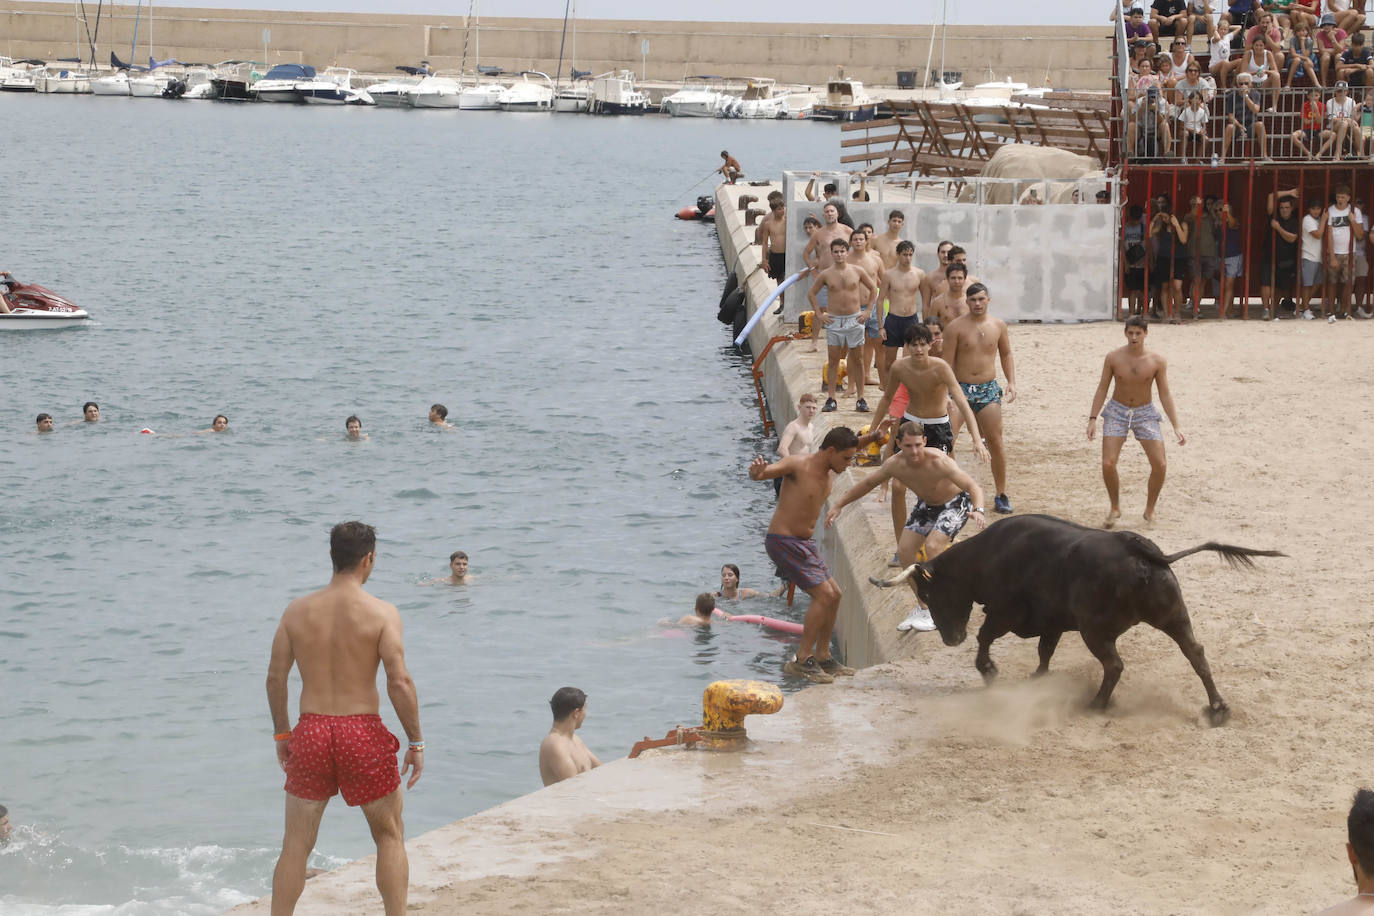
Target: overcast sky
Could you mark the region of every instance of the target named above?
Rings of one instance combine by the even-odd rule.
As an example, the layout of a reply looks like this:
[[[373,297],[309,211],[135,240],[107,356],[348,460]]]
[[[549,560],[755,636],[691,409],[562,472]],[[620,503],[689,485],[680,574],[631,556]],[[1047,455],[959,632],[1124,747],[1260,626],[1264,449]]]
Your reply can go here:
[[[613,0],[578,0],[575,4],[578,18],[775,22],[929,25],[940,18],[941,0],[869,0],[858,5],[833,0]],[[996,0],[948,0],[949,24],[1098,24],[1105,21],[1111,0],[1068,0],[1044,8]],[[470,0],[181,0],[153,0],[156,6],[193,6],[217,8],[466,15]],[[561,18],[564,10],[564,0],[477,0],[478,16]],[[138,0],[122,0],[132,5]]]

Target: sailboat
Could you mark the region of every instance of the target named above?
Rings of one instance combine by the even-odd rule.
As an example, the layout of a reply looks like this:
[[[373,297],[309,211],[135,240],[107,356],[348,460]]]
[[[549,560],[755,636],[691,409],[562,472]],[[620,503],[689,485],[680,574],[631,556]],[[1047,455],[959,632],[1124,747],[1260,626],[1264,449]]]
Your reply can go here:
[[[500,68],[489,67],[484,69],[480,64],[480,16],[477,10],[476,0],[471,0],[466,27],[474,33],[474,56],[473,85],[461,87],[458,97],[458,108],[462,110],[499,110],[500,106],[499,99],[508,87],[495,82],[483,84],[480,78],[485,74],[495,75],[501,72]],[[460,65],[460,83],[464,77],[462,69],[466,64],[467,33],[465,34],[463,55]]]
[[[589,111],[590,103],[590,71],[580,71],[576,69],[576,8],[572,0],[565,0],[565,14],[555,84],[554,111],[566,113],[585,113]],[[564,57],[563,50],[567,34],[570,13],[573,25],[572,42],[570,72],[570,80],[569,85],[563,86],[561,76]]]

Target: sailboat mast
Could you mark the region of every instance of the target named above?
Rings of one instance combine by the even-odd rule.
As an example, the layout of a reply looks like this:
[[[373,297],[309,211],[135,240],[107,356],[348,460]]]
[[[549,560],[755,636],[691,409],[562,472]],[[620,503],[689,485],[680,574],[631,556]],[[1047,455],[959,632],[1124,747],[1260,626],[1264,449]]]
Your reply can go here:
[[[568,18],[571,5],[571,0],[566,0],[565,5],[565,13],[563,24],[557,68],[555,74],[555,97],[556,99],[561,83],[561,75],[564,56],[564,50],[567,34]]]
[[[129,60],[131,64],[136,60],[136,51],[137,33],[139,28],[142,0],[139,0],[138,6],[136,10],[136,19],[131,46],[130,56]]]
[[[940,82],[942,86],[945,82],[946,65],[945,50],[945,41],[947,26],[947,0],[942,0],[941,29],[941,54],[940,65],[941,69]]]

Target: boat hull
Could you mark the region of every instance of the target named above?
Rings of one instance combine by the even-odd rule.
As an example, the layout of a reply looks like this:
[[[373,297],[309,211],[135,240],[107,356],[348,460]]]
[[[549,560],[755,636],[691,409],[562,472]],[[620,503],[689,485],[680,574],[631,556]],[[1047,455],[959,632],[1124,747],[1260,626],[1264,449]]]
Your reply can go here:
[[[90,315],[82,309],[72,312],[50,312],[33,310],[17,309],[10,313],[0,315],[0,331],[31,330],[46,330],[81,326],[89,322]]]
[[[875,120],[876,115],[877,103],[850,107],[832,108],[821,105],[814,106],[812,116],[813,120],[845,122],[859,122]]]

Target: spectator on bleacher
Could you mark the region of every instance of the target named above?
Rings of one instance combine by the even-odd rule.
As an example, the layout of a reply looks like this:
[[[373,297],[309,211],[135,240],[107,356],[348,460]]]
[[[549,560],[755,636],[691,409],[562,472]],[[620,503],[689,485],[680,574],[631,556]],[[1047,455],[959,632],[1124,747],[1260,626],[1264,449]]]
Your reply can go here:
[[[1290,29],[1295,27],[1299,24],[1307,25],[1314,36],[1318,26],[1322,11],[1322,0],[1294,0],[1288,11]]]
[[[1150,27],[1157,41],[1162,45],[1162,39],[1166,36],[1188,37],[1191,33],[1190,18],[1187,3],[1183,0],[1151,0]]]
[[[1256,36],[1262,36],[1265,40],[1265,47],[1277,56],[1283,53],[1283,34],[1272,13],[1266,11],[1261,14],[1259,23],[1248,30],[1244,39],[1246,47],[1251,47]]]
[[[1218,217],[1216,211],[1216,199],[1210,195],[1203,199],[1193,196],[1186,219],[1189,264],[1192,280],[1190,291],[1195,313],[1205,295],[1211,294],[1215,302],[1219,303],[1218,283],[1221,265],[1218,250]]]
[[[1367,86],[1374,86],[1374,56],[1366,45],[1363,33],[1356,30],[1350,37],[1349,47],[1342,53],[1336,66],[1336,74],[1338,79],[1348,82],[1352,90],[1361,89]]]
[[[1195,60],[1189,48],[1188,40],[1176,37],[1171,43],[1169,57],[1172,73],[1181,80],[1189,65]]]
[[[1317,87],[1309,90],[1301,108],[1299,129],[1291,133],[1291,140],[1303,156],[1311,159],[1324,154],[1330,144],[1330,140],[1323,141],[1323,128],[1325,121],[1325,108],[1321,99],[1321,90]]]
[[[1146,231],[1143,208],[1138,205],[1132,205],[1128,211],[1123,230],[1125,265],[1125,288],[1129,314],[1144,314],[1144,269],[1148,256]]]
[[[1180,110],[1185,109],[1190,98],[1195,95],[1201,96],[1204,106],[1209,105],[1216,95],[1216,85],[1210,76],[1202,76],[1201,63],[1194,57],[1187,66],[1183,78],[1174,85],[1174,102]]]
[[[1256,24],[1262,11],[1262,5],[1261,0],[1229,0],[1227,11],[1220,18],[1218,26],[1221,31],[1232,25],[1237,26],[1242,30],[1247,29]]]
[[[1172,89],[1174,85],[1183,75],[1182,71],[1175,72],[1169,55],[1161,54],[1155,58],[1154,67],[1161,89],[1165,91],[1167,100],[1168,90]],[[1166,116],[1170,116],[1174,113],[1172,109],[1166,109]]]
[[[1167,100],[1163,98],[1163,92],[1159,78],[1153,71],[1153,63],[1147,58],[1139,63],[1139,75],[1135,77],[1128,92],[1128,101],[1130,116],[1127,128],[1127,147],[1131,155],[1155,156],[1171,147],[1170,128],[1167,119]],[[1140,153],[1139,139],[1145,139],[1145,153]]]
[[[1272,107],[1276,107],[1281,80],[1280,69],[1276,56],[1268,47],[1266,36],[1256,33],[1247,43],[1247,50],[1238,58],[1230,62],[1229,67],[1232,81],[1239,86],[1239,75],[1248,75],[1256,88],[1267,87],[1272,90]]]
[[[1266,138],[1265,127],[1259,116],[1261,109],[1261,93],[1253,87],[1253,79],[1249,73],[1242,71],[1236,77],[1236,88],[1227,92],[1224,104],[1224,116],[1226,120],[1221,153],[1223,160],[1229,156],[1231,144],[1237,133],[1254,139],[1256,145],[1252,148],[1250,158],[1269,160],[1265,150]],[[1258,39],[1255,50],[1259,50]]]
[[[1345,30],[1337,28],[1335,17],[1329,12],[1322,16],[1315,38],[1320,58],[1321,75],[1323,84],[1330,85],[1332,78],[1332,70],[1346,48],[1348,35]]]
[[[1187,246],[1188,228],[1173,215],[1167,198],[1162,198],[1151,221],[1150,236],[1155,242],[1155,257],[1152,266],[1152,273],[1159,283],[1159,304],[1163,306],[1163,317],[1174,320],[1183,303],[1183,289],[1189,267]],[[1161,317],[1157,310],[1156,317]]]
[[[1153,34],[1149,26],[1145,21],[1143,9],[1133,7],[1125,25],[1125,32],[1127,41],[1131,46],[1133,50],[1137,47],[1136,42],[1153,40]]]
[[[1234,214],[1230,203],[1226,201],[1219,201],[1216,212],[1220,237],[1219,246],[1222,257],[1222,266],[1221,295],[1218,306],[1218,318],[1223,321],[1228,317],[1234,298],[1236,282],[1243,274],[1244,239],[1240,229],[1240,223]],[[1242,319],[1248,319],[1248,298],[1242,302]]]
[[[1294,0],[1269,0],[1264,5],[1264,9],[1272,14],[1279,27],[1284,30],[1289,30],[1291,26],[1289,15],[1289,10],[1293,4]]]
[[[1289,44],[1288,63],[1287,67],[1288,73],[1287,85],[1291,88],[1295,78],[1305,72],[1314,86],[1321,88],[1322,84],[1318,76],[1316,45],[1309,28],[1304,24],[1295,25]]]
[[[1210,0],[1188,0],[1191,26],[1190,35],[1210,35],[1215,29]]]
[[[1365,15],[1362,9],[1352,9],[1351,0],[1326,0],[1326,8],[1329,14],[1333,15],[1336,27],[1345,31],[1353,36],[1365,26]],[[1360,7],[1364,7],[1364,3],[1360,3]]]
[[[1354,100],[1347,95],[1348,85],[1343,81],[1339,81],[1335,84],[1333,97],[1326,101],[1326,128],[1322,132],[1323,146],[1318,155],[1324,155],[1327,149],[1331,148],[1334,160],[1344,158],[1344,145],[1346,138],[1350,138],[1357,156],[1360,146],[1358,125],[1355,120],[1356,108]]]
[[[1322,257],[1326,218],[1324,205],[1319,198],[1313,197],[1308,201],[1306,214],[1301,221],[1300,271],[1301,293],[1299,307],[1303,320],[1314,320],[1315,316],[1310,309],[1310,304],[1317,287],[1323,280],[1323,261]],[[1324,299],[1322,309],[1325,316],[1326,306]]]
[[[1300,222],[1297,210],[1298,188],[1272,192],[1268,198],[1267,208],[1270,230],[1268,243],[1260,268],[1260,293],[1267,317],[1278,320],[1281,306],[1291,304],[1297,318],[1296,301],[1298,297],[1298,257]]]
[[[1207,128],[1209,117],[1208,109],[1203,106],[1203,97],[1199,92],[1188,96],[1187,104],[1177,114],[1179,146],[1178,154],[1182,157],[1183,164],[1187,164],[1190,156],[1201,162],[1206,159],[1208,134]]]
[[[1359,112],[1360,137],[1362,145],[1359,155],[1374,158],[1374,89],[1366,89]]]
[[[1209,65],[1208,70],[1214,81],[1214,85],[1218,87],[1224,87],[1231,66],[1232,50],[1231,37],[1240,33],[1240,27],[1223,23],[1222,27],[1209,36]]]

